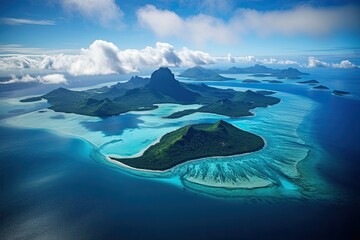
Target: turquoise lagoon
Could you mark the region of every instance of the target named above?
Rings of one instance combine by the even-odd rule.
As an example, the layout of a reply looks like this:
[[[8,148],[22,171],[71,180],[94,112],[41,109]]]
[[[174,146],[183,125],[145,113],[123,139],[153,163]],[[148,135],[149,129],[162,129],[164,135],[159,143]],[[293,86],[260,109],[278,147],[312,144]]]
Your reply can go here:
[[[311,134],[310,124],[306,120],[311,111],[316,108],[317,103],[308,98],[283,92],[278,92],[274,95],[282,100],[279,104],[265,108],[253,109],[254,117],[232,118],[214,114],[197,113],[177,119],[168,119],[162,118],[176,111],[198,108],[202,105],[159,104],[157,109],[148,111],[136,111],[104,119],[74,114],[60,113],[47,109],[40,109],[48,106],[42,102],[36,103],[20,103],[18,98],[14,99],[8,99],[4,104],[21,109],[31,108],[37,110],[2,120],[2,125],[20,128],[27,128],[44,129],[80,138],[91,144],[96,148],[99,155],[96,159],[102,163],[116,169],[135,175],[153,180],[166,182],[175,186],[217,197],[242,197],[247,196],[285,198],[339,198],[340,194],[322,180],[312,169],[317,161],[326,155]],[[155,143],[166,133],[188,124],[214,122],[223,119],[242,129],[252,132],[264,138],[266,146],[258,152],[235,156],[198,159],[182,164],[163,172],[138,170],[128,168],[108,160],[107,156],[127,157],[140,155],[146,148]],[[238,87],[231,87],[237,90],[245,90]]]

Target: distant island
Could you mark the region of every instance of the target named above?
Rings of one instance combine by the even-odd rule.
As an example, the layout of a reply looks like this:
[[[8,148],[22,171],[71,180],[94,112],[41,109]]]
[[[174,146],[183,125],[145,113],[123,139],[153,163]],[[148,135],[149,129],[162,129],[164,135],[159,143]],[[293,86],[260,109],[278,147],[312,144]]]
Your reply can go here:
[[[262,138],[254,134],[242,130],[234,126],[227,122],[221,120],[213,124],[204,124],[188,125],[172,132],[165,134],[158,143],[149,147],[140,157],[126,158],[110,157],[111,159],[119,162],[134,168],[150,170],[166,170],[187,161],[206,157],[221,156],[227,156],[252,152],[259,150],[264,147],[265,144]]]
[[[218,70],[220,69],[214,70],[218,73],[223,74],[254,74],[251,76],[258,77],[275,77],[279,79],[301,79],[301,75],[309,75],[308,73],[304,73],[299,71],[298,69],[289,67],[290,68],[284,69],[274,69],[258,64],[255,65],[250,67],[241,68],[237,67],[233,67],[226,70]]]
[[[313,89],[324,90],[328,90],[329,88],[323,85],[316,85],[318,86],[314,86]]]
[[[337,90],[333,90],[332,93],[337,96],[342,96],[350,94],[350,92],[343,91]]]
[[[194,80],[209,81],[219,81],[236,80],[233,78],[224,77],[220,75],[215,71],[210,69],[208,69],[198,66],[195,66],[197,67],[190,68],[186,70],[179,75],[178,76],[182,77],[193,78]]]
[[[263,80],[263,82],[274,83],[285,83],[283,81],[275,80]]]
[[[313,79],[314,80],[310,80],[298,82],[300,84],[302,84],[315,85],[319,83],[318,81]]]
[[[271,95],[277,93],[275,91],[265,90],[259,90],[255,92],[258,93],[265,95]]]
[[[128,82],[122,83],[118,83],[110,87],[105,87],[83,91],[74,91],[64,88],[58,88],[44,95],[20,100],[25,102],[46,99],[51,106],[49,108],[57,112],[73,113],[90,116],[105,117],[116,115],[130,111],[137,111],[150,110],[158,107],[154,104],[166,103],[189,104],[200,104],[204,106],[197,109],[186,112],[182,111],[168,117],[179,117],[196,112],[203,112],[220,114],[232,117],[248,116],[253,114],[249,110],[259,107],[264,107],[278,103],[280,99],[271,96],[267,96],[249,90],[244,92],[237,91],[230,89],[220,89],[208,86],[204,84],[187,84],[177,81],[171,71],[167,68],[162,67],[152,73],[151,78],[132,77]]]
[[[261,81],[252,79],[246,79],[241,82],[245,83],[261,83]]]

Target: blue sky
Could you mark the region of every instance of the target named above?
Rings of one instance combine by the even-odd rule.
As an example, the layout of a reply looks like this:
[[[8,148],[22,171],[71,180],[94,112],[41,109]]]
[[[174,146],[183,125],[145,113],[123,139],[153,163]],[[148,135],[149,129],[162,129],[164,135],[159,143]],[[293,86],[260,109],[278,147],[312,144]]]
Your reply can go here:
[[[128,49],[144,49],[149,46],[163,52],[164,47],[156,47],[157,42],[170,44],[165,48],[175,52],[183,63],[190,59],[189,54],[197,55],[197,53],[183,51],[182,55],[177,53],[184,47],[192,51],[200,51],[214,57],[225,57],[232,59],[237,56],[249,56],[288,59],[296,61],[313,56],[321,56],[325,59],[350,60],[359,64],[360,44],[360,6],[357,1],[335,0],[322,1],[238,0],[202,0],[198,1],[184,0],[137,1],[93,0],[14,0],[2,2],[0,13],[0,56],[22,55],[27,56],[37,55],[78,54],[81,48],[88,49],[97,39],[107,42],[95,45],[103,49],[109,47],[122,56],[119,52]],[[132,71],[136,66],[122,66],[120,71]],[[207,63],[203,54],[202,60],[192,64],[211,63],[210,59]],[[165,63],[179,63],[176,59],[165,59]],[[113,48],[110,43],[115,45],[118,49]],[[125,62],[119,56],[119,61]],[[164,60],[159,62],[164,66]],[[138,56],[144,52],[137,52]],[[139,63],[143,60],[133,61]]]

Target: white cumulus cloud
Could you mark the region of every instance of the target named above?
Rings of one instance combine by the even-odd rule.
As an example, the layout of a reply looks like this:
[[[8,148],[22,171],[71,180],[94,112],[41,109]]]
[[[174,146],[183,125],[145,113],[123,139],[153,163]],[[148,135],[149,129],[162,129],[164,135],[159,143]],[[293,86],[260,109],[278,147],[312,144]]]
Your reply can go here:
[[[317,58],[313,57],[309,57],[307,67],[311,68],[318,67],[324,67],[341,68],[347,68],[345,69],[353,68],[357,68],[360,67],[350,61],[348,60],[343,60],[339,62],[341,63],[330,63],[318,60]]]
[[[109,26],[111,24],[122,24],[121,21],[124,14],[123,12],[114,0],[100,0],[102,1],[96,0],[60,0],[60,3],[65,10],[71,12],[80,14],[84,17],[94,22],[99,23],[105,26]]]
[[[152,5],[147,5],[137,10],[137,17],[139,22],[143,27],[152,30],[157,36],[164,37],[169,37],[174,36],[180,38],[191,38],[191,40],[199,44],[209,41],[224,43],[234,42],[235,35],[233,30],[222,20],[208,15],[200,14],[186,18],[182,18],[173,11],[159,9]]]
[[[6,84],[19,83],[23,83],[36,82],[46,84],[67,84],[67,81],[64,75],[62,74],[49,74],[49,75],[33,77],[33,76],[27,74],[25,75],[24,75],[19,78],[17,76],[13,75],[10,77],[12,78],[6,81],[0,82],[0,84]]]
[[[263,64],[272,65],[270,64],[289,65],[300,65],[299,62],[291,60],[286,59],[284,60],[279,60],[273,57],[265,58],[258,58],[254,56],[250,55],[246,56],[233,56],[230,54],[228,54],[227,57],[217,57],[217,60],[227,61],[233,63],[246,63]]]
[[[337,68],[356,68],[360,67],[354,64],[348,60],[343,60],[339,63],[332,64],[332,67]]]
[[[129,49],[121,50],[113,43],[101,40],[96,40],[87,48],[81,49],[79,54],[71,55],[64,54],[36,56],[37,57],[19,55],[0,58],[0,70],[25,69],[47,69],[52,70],[65,71],[75,76],[82,75],[92,75],[111,74],[136,72],[139,67],[151,67],[168,66],[170,67],[203,65],[215,63],[216,59],[209,54],[204,52],[192,50],[184,47],[177,51],[171,44],[158,42],[155,47],[148,46],[143,49]]]
[[[308,61],[307,67],[311,68],[318,67],[329,67],[330,65],[330,64],[319,60],[314,57],[310,57],[309,56]]]
[[[182,39],[189,39],[197,44],[201,44],[211,42],[226,44],[235,42],[240,38],[247,34],[252,33],[263,36],[280,34],[283,35],[298,35],[321,36],[334,33],[338,30],[345,31],[359,30],[360,14],[360,7],[348,6],[325,7],[320,8],[309,6],[299,6],[292,9],[273,11],[259,11],[251,9],[237,9],[230,18],[226,21],[220,18],[213,17],[208,15],[200,14],[186,17],[182,17],[172,11],[159,9],[152,5],[147,5],[137,10],[138,22],[145,28],[150,30],[160,37],[174,37]]]

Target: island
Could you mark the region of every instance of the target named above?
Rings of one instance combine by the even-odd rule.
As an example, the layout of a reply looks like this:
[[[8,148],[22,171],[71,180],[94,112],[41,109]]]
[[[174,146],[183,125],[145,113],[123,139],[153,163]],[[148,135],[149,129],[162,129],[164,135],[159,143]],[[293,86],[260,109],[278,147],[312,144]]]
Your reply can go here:
[[[272,95],[276,93],[275,91],[265,90],[259,90],[255,92],[263,95]]]
[[[313,89],[322,90],[328,90],[329,88],[323,85],[316,85],[318,86],[314,86]]]
[[[274,83],[283,83],[283,81],[275,80],[263,80],[263,82]]]
[[[261,74],[259,73],[266,74],[271,74],[280,72],[282,70],[269,68],[263,65],[257,64],[256,64],[253,66],[241,68],[239,67],[232,67],[226,70],[217,70],[218,73],[227,74]]]
[[[157,170],[163,171],[185,162],[201,158],[219,156],[227,156],[253,152],[262,149],[265,144],[262,138],[254,134],[247,132],[236,127],[225,121],[221,120],[213,124],[202,124],[188,125],[172,132],[166,134],[161,138],[159,142],[151,146],[144,152],[142,156],[130,158],[109,157],[111,159],[136,169]]]
[[[132,77],[128,82],[122,83],[118,83],[109,87],[105,87],[83,91],[75,91],[60,87],[44,95],[30,99],[25,99],[22,101],[29,101],[42,99],[46,99],[51,106],[48,108],[58,112],[73,113],[90,116],[95,116],[103,118],[124,113],[131,111],[141,111],[154,109],[158,107],[157,104],[165,103],[188,104],[199,104],[203,106],[197,109],[186,112],[182,111],[171,116],[172,118],[186,115],[197,112],[202,112],[219,114],[231,117],[249,116],[253,114],[249,110],[259,107],[266,107],[281,102],[278,98],[261,94],[248,90],[244,92],[227,89],[221,89],[207,86],[206,84],[188,84],[177,81],[169,68],[162,67],[153,72],[150,78]]]
[[[246,79],[241,82],[245,83],[261,83],[261,81],[252,79]]]
[[[350,94],[350,92],[342,91],[338,90],[334,90],[333,89],[332,94],[338,96],[342,96]]]
[[[42,97],[29,97],[31,98],[22,99],[19,101],[24,103],[27,102],[34,102],[42,100]]]
[[[297,82],[300,84],[305,84],[314,85],[320,83],[316,80],[309,80],[305,81]]]
[[[295,68],[290,67],[286,69],[274,69],[258,64],[255,65],[250,67],[241,68],[237,67],[232,67],[226,70],[218,70],[220,69],[214,70],[218,73],[223,74],[252,74],[252,76],[257,77],[275,77],[279,79],[301,79],[302,74],[303,75],[310,75],[307,73],[302,72]]]
[[[195,66],[197,67],[190,68],[186,70],[179,75],[178,76],[182,77],[193,78],[194,80],[209,81],[222,81],[235,80],[234,78],[230,78],[224,77],[219,74],[215,71],[210,69],[207,69],[199,66]]]

